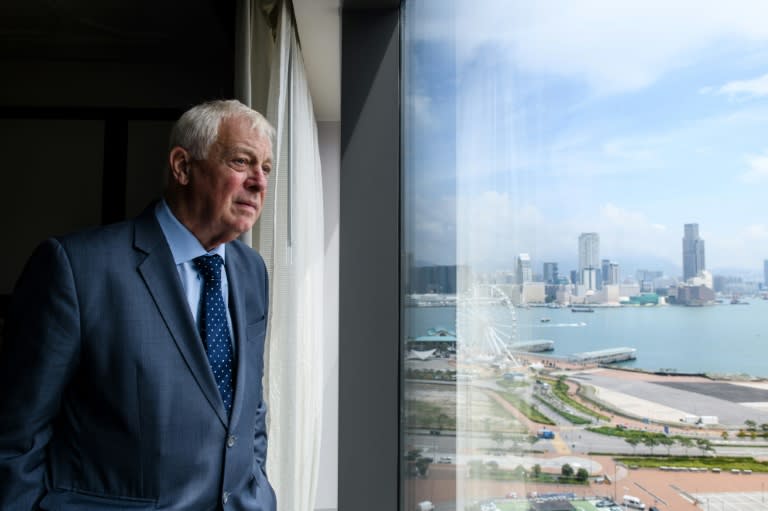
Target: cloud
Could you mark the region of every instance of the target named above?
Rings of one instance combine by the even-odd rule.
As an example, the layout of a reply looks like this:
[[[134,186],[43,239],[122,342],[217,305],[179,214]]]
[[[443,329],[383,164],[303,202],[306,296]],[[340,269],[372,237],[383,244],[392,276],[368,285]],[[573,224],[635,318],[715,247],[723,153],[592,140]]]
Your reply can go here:
[[[764,181],[764,180],[768,179],[768,151],[762,155],[753,155],[746,158],[749,169],[748,171],[740,176],[742,182],[750,184]]]
[[[768,95],[768,73],[750,80],[738,80],[729,82],[717,88],[711,87],[706,87],[700,90],[702,93],[707,94],[726,95],[733,99],[744,98],[751,98],[760,97]]]
[[[764,21],[768,12],[768,3],[746,0],[702,3],[697,0],[656,0],[634,1],[586,0],[513,1],[479,0],[469,3],[456,3],[447,8],[445,0],[435,0],[416,10],[411,19],[420,26],[410,34],[416,39],[455,40],[458,63],[470,61],[477,55],[486,55],[489,50],[498,49],[500,55],[506,55],[512,69],[571,78],[587,84],[591,90],[599,94],[609,94],[637,90],[651,85],[667,72],[689,66],[700,50],[715,47],[728,40],[768,41],[768,25]]]
[[[413,112],[417,125],[421,125],[425,128],[434,128],[437,124],[437,119],[432,107],[432,99],[430,96],[421,94],[412,94],[406,98],[407,103],[405,106],[408,110]]]
[[[768,240],[768,227],[763,224],[753,224],[746,227],[743,232],[743,236],[747,241],[754,240]]]

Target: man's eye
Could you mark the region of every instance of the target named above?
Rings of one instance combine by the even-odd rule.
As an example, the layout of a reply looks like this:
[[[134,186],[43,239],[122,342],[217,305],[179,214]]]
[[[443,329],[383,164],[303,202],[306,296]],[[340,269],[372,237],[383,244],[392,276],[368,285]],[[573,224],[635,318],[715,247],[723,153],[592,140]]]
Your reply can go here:
[[[239,158],[235,159],[232,161],[237,165],[244,166],[242,165],[247,165],[248,161],[247,159]]]
[[[268,175],[271,173],[272,169],[271,167],[267,166],[266,166],[262,168],[263,173],[267,175]]]

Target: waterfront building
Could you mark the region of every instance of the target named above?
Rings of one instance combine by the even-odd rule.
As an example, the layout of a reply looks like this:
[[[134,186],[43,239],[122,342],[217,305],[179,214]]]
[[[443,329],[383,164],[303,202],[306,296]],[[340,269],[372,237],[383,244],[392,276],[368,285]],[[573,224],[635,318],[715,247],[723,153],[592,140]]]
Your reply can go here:
[[[610,304],[619,304],[621,300],[620,287],[618,284],[604,284],[601,290],[598,291],[587,300],[591,303]]]
[[[597,268],[591,267],[586,267],[581,270],[581,277],[580,281],[582,286],[587,290],[598,290],[598,278],[599,272]]]
[[[559,304],[567,304],[572,302],[572,287],[569,285],[562,285],[557,288],[555,296],[555,302]]]
[[[663,278],[663,271],[653,271],[642,269],[636,271],[636,278],[640,285],[641,289],[645,292],[653,292],[660,287],[657,281]]]
[[[599,237],[598,233],[591,232],[587,233],[583,233],[578,237],[579,273],[580,275],[584,268],[592,268],[596,269],[600,267],[600,256]]]
[[[599,244],[599,234],[592,232],[581,234],[578,239],[578,246],[579,266],[577,276],[579,283],[585,286],[586,290],[595,290],[599,289],[600,280],[599,271],[600,267]]]
[[[520,253],[517,258],[517,268],[516,275],[518,284],[522,284],[533,281],[533,276],[530,256],[526,253]]]
[[[619,284],[619,265],[617,262],[606,259],[603,259],[601,265],[602,286],[609,285],[614,285]]]
[[[558,273],[558,263],[554,262],[543,262],[543,281],[549,284],[554,284],[558,283],[559,276]]]
[[[683,284],[678,286],[670,288],[668,296],[673,303],[691,306],[700,306],[713,303],[715,296],[713,289],[704,285],[689,285]]]
[[[542,282],[527,282],[521,285],[521,301],[523,304],[534,303],[546,303],[546,284]]]
[[[637,283],[629,283],[625,282],[620,285],[620,295],[623,297],[630,297],[634,296],[639,295],[641,291],[640,285]]]
[[[682,241],[683,253],[683,280],[686,281],[697,276],[701,272],[706,269],[705,260],[705,247],[704,240],[699,237],[699,224],[693,223],[684,225],[684,236]]]
[[[433,266],[411,267],[409,270],[408,293],[412,294],[427,293],[455,294],[457,287],[457,276],[458,270],[456,265],[448,265],[444,266]]]

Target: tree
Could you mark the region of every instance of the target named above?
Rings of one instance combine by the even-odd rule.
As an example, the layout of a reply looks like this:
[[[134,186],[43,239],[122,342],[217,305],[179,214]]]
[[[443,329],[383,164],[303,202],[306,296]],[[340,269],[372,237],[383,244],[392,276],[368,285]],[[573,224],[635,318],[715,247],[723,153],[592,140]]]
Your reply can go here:
[[[642,443],[648,447],[649,447],[651,455],[653,455],[653,451],[654,447],[659,445],[660,444],[659,439],[653,436],[646,436],[642,441]]]
[[[727,431],[723,431],[721,434],[721,436],[723,440],[727,440],[729,437],[729,433]]]
[[[747,430],[750,431],[755,431],[757,426],[757,424],[755,421],[751,420],[747,419],[749,420],[745,420],[744,423],[747,427]]]
[[[666,446],[667,450],[667,454],[669,457],[671,449],[675,442],[675,439],[667,436],[665,436],[658,439],[658,440],[660,444]]]
[[[576,478],[578,481],[585,482],[587,481],[589,477],[589,472],[584,468],[582,467],[577,470],[576,474]]]
[[[532,475],[534,479],[538,479],[541,475],[541,468],[540,464],[535,464],[532,468]]]
[[[685,453],[687,456],[688,452],[688,448],[694,445],[694,443],[692,439],[688,437],[679,437],[678,441],[685,449]]]
[[[764,432],[762,433],[768,433],[768,423],[764,423],[760,425],[760,429]]]
[[[428,474],[429,467],[433,460],[433,458],[427,457],[421,457],[416,460],[416,467],[418,471],[418,474],[422,476],[422,477],[426,477]]]
[[[633,447],[633,456],[636,452],[636,448],[640,441],[641,440],[636,437],[627,437],[626,436],[625,441]]]
[[[561,466],[561,474],[565,477],[571,478],[574,474],[574,470],[572,466],[567,463]]]
[[[711,442],[709,440],[705,439],[697,439],[696,442],[697,446],[702,452],[702,454],[706,454],[707,451],[712,450]]]

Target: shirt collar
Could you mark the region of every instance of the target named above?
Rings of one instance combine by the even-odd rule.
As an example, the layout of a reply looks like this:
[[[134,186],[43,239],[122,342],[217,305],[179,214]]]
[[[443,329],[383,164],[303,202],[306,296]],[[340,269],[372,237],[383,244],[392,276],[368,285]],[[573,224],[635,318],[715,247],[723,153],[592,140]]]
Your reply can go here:
[[[206,251],[199,241],[175,216],[164,199],[160,199],[155,208],[155,215],[163,233],[170,247],[175,264],[178,265],[190,261],[198,256],[219,254],[225,262],[225,244],[221,244],[210,251]]]

